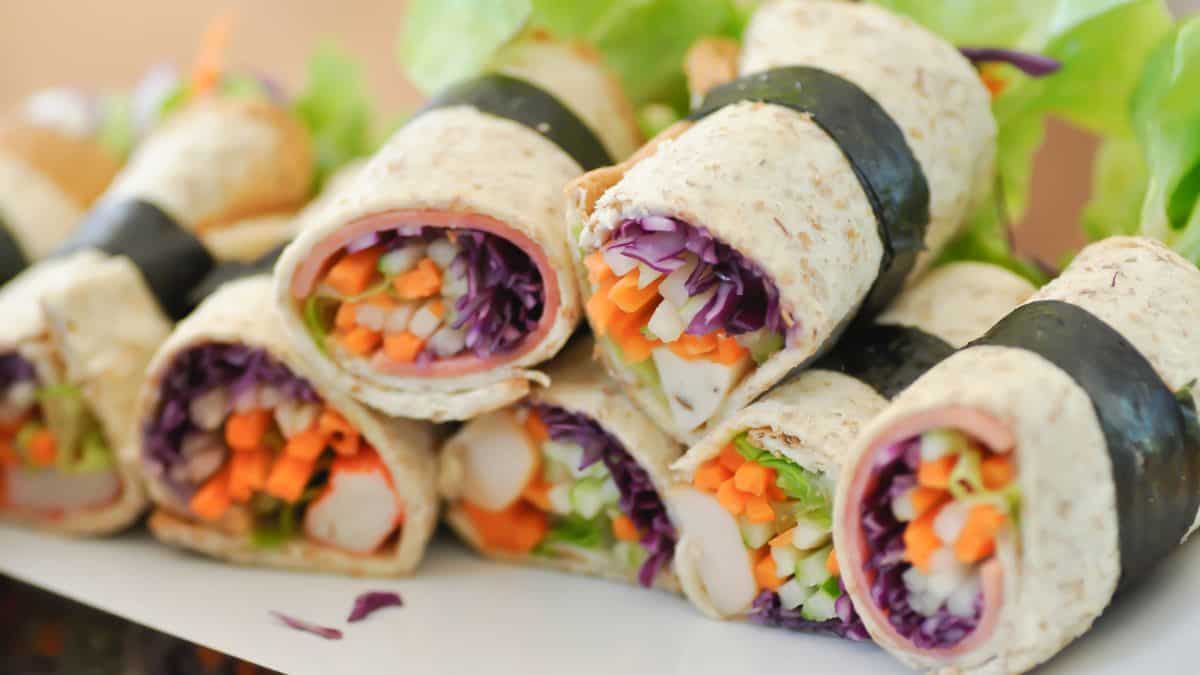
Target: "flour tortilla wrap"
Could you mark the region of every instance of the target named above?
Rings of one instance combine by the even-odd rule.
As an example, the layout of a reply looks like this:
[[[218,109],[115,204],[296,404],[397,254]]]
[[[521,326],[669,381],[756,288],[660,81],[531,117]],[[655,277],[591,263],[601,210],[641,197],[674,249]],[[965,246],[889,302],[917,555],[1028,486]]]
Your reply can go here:
[[[706,414],[684,415],[622,356],[634,348],[638,359],[647,351],[633,332],[619,352],[609,349],[605,360],[642,407],[679,439],[695,441],[709,429],[707,425],[742,407],[830,345],[872,292],[874,311],[909,277],[919,272],[958,229],[991,176],[996,131],[987,93],[972,66],[955,48],[909,20],[870,5],[810,0],[769,3],[754,14],[746,31],[737,80],[708,94],[720,104],[745,98],[737,92],[770,89],[775,93],[721,106],[702,104],[700,120],[676,127],[641,160],[613,174],[586,176],[567,189],[572,212],[583,218],[578,240],[583,258],[602,249],[610,268],[621,250],[652,258],[662,231],[673,231],[685,238],[688,251],[697,256],[715,246],[714,264],[730,267],[756,286],[733,302],[722,302],[723,285],[716,284],[717,297],[706,301],[698,283],[672,303],[693,337],[718,328],[753,342],[760,325],[787,342],[765,350],[762,364],[739,363],[720,383],[729,392],[713,402],[687,403]],[[896,213],[924,216],[893,221],[908,224],[885,245],[876,209],[887,195],[898,197]],[[795,105],[759,102],[797,96],[806,91],[812,114],[799,113]],[[864,192],[864,180],[870,180],[875,201]],[[656,266],[669,271],[675,263],[662,259]],[[877,163],[891,167],[871,179]],[[585,287],[585,296],[594,296],[596,284]],[[755,316],[743,306],[752,298]],[[743,294],[740,284],[728,292]]]
[[[750,445],[787,460],[821,480],[828,494],[823,504],[828,507],[843,464],[860,430],[885,407],[894,390],[915,379],[922,371],[984,331],[1035,291],[1032,284],[997,266],[964,261],[934,269],[906,291],[875,321],[883,330],[861,327],[813,368],[800,373],[719,424],[672,466],[674,483],[668,502],[682,526],[676,569],[686,593],[697,607],[714,618],[741,618],[807,632],[824,632],[860,640],[868,636],[849,607],[842,608],[847,616],[837,619],[809,619],[800,615],[799,607],[779,607],[781,594],[769,593],[756,584],[750,565],[721,568],[706,558],[747,555],[742,539],[721,540],[720,532],[737,534],[740,522],[723,510],[710,508],[715,499],[697,473],[744,433]],[[813,550],[828,544],[827,534],[807,542]],[[719,517],[731,522],[715,528],[710,520]],[[688,532],[691,521],[700,529]],[[708,513],[697,522],[695,514]],[[711,595],[707,587],[719,586]]]
[[[1152,566],[1194,528],[1200,497],[1194,401],[1184,393],[1200,373],[1193,345],[1200,332],[1200,271],[1156,241],[1118,236],[1085,247],[1063,274],[998,323],[985,337],[938,364],[898,397],[865,428],[854,445],[836,495],[834,535],[845,585],[874,640],[910,666],[946,673],[1020,673],[1041,664],[1090,627],[1118,589],[1154,572]],[[878,553],[899,536],[893,491],[918,462],[951,461],[951,501],[926,513],[913,510],[905,531],[927,517],[935,519],[971,495],[983,495],[970,509],[990,506],[1005,517],[985,520],[995,526],[992,549],[967,546],[981,553],[960,586],[973,594],[959,613],[947,605],[916,607],[927,595],[933,577],[954,566],[932,567],[945,543],[928,556],[931,574],[912,566],[914,551],[905,542],[901,560]],[[971,465],[1009,466],[1009,477],[979,486]],[[965,498],[952,490],[959,479],[970,488]],[[952,543],[956,561],[960,558],[961,536]],[[873,598],[886,599],[888,619]]]
[[[567,149],[617,157],[632,151],[635,132],[626,100],[595,54],[571,46],[537,43],[525,46],[517,67],[454,87],[394,135],[349,186],[332,196],[329,204],[306,220],[304,230],[282,256],[276,278],[284,329],[298,353],[324,383],[386,413],[437,420],[464,419],[515,402],[546,377],[532,367],[556,354],[576,327],[582,312],[562,225],[561,186],[584,170]],[[408,319],[390,323],[390,336],[404,334],[416,348],[389,358],[385,344],[358,357],[345,351],[335,335],[317,338],[305,329],[305,305],[332,287],[319,279],[334,272],[343,252],[367,245],[364,255],[377,255],[389,245],[412,251],[426,245],[452,250],[448,255],[428,257],[442,280],[436,339],[427,331],[409,330]],[[518,306],[507,323],[492,327],[484,314],[494,309],[486,297],[502,297]],[[472,270],[503,268],[503,273],[467,283],[463,262],[450,262],[469,246],[475,253],[466,257]],[[432,292],[400,299],[406,317],[431,300]],[[347,294],[331,298],[327,312],[313,312],[327,325]],[[553,112],[552,124],[533,121],[546,110]],[[356,324],[378,334],[379,322]],[[602,120],[604,125],[588,129],[591,120]],[[496,307],[492,316],[509,316]]]
[[[165,542],[237,563],[317,570],[356,575],[394,575],[412,572],[421,559],[436,522],[435,471],[432,430],[428,424],[386,417],[370,411],[348,398],[310,382],[278,330],[271,302],[271,280],[264,274],[227,283],[178,326],[154,356],[136,406],[139,435],[128,460],[137,463],[146,480],[150,496],[158,508],[149,521],[152,532]],[[370,551],[334,547],[333,541],[348,546],[357,531],[354,517],[336,520],[351,534],[331,532],[327,511],[314,521],[325,493],[308,502],[304,515],[295,515],[295,536],[266,539],[249,503],[236,502],[219,517],[206,520],[195,512],[193,500],[212,476],[220,474],[238,451],[230,452],[221,435],[213,437],[222,468],[209,467],[208,477],[198,480],[195,472],[181,480],[177,467],[188,458],[177,441],[164,450],[148,440],[162,417],[164,385],[188,353],[211,345],[240,347],[246,353],[260,353],[276,374],[270,386],[257,381],[240,392],[258,396],[254,407],[274,405],[272,428],[291,439],[280,424],[282,401],[299,402],[294,393],[302,389],[313,406],[333,406],[374,450],[403,506],[403,522],[398,527],[388,519],[379,535],[387,537]],[[362,499],[367,494],[364,485],[339,483],[336,457],[328,483],[337,486],[340,499]],[[225,388],[234,395],[208,411],[219,425],[228,422],[226,415],[240,406],[236,385]],[[170,441],[196,431],[196,396],[187,405],[188,421],[174,427],[180,431]],[[356,518],[362,523],[378,525],[366,506]],[[271,490],[270,477],[265,487],[256,488],[250,503],[262,501],[264,490]],[[278,450],[271,460],[277,465],[291,450]],[[249,376],[245,370],[235,370],[237,377]],[[369,451],[360,446],[359,457]],[[325,449],[325,460],[333,451]],[[270,387],[276,394],[263,393]]]
[[[0,518],[56,532],[83,535],[115,533],[131,524],[145,508],[146,499],[134,468],[120,460],[119,453],[132,442],[133,406],[149,359],[171,328],[130,260],[86,251],[43,262],[18,276],[0,292],[0,360],[19,366],[23,376],[5,379],[6,389],[0,397],[0,417],[4,417],[5,450],[17,452],[18,462],[0,461]],[[57,445],[48,464],[31,453],[30,432],[47,428]],[[121,320],[113,320],[114,298],[120,298]],[[30,430],[12,435],[14,419]]]
[[[462,539],[482,554],[501,560],[604,577],[679,591],[671,566],[675,532],[658,494],[668,486],[668,465],[680,456],[682,448],[659,429],[624,396],[593,359],[593,342],[581,338],[559,355],[546,370],[553,384],[535,390],[525,402],[472,420],[446,442],[442,455],[438,490],[449,505],[445,519]],[[606,495],[596,536],[603,541],[587,546],[571,539],[555,541],[557,532],[567,531],[565,509],[579,517],[579,509],[586,509],[590,483],[615,477],[611,467],[617,466],[622,476]],[[571,475],[583,454],[576,443],[557,435],[555,420],[573,419],[593,429],[592,438],[607,434],[610,449],[580,477]],[[506,542],[504,528],[523,517],[538,518],[549,521],[549,530],[541,529],[541,537]],[[618,514],[630,521],[630,503],[640,504],[631,521],[638,527],[641,543],[614,538],[612,520]],[[536,419],[549,431],[552,445],[537,446]],[[477,525],[486,520],[495,521],[486,531]],[[547,492],[546,502],[529,494]],[[560,451],[571,446],[578,456]],[[645,561],[647,549],[654,560]]]

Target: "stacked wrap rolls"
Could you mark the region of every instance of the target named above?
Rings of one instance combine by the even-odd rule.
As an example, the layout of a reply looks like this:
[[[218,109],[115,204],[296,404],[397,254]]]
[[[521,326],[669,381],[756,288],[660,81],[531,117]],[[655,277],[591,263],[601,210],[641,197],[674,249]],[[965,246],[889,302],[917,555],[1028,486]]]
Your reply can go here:
[[[1063,273],[998,323],[984,337],[938,364],[899,396],[865,428],[853,448],[836,495],[834,538],[846,587],[874,640],[912,667],[970,672],[1023,672],[1046,660],[1091,626],[1119,586],[1142,578],[1194,528],[1200,497],[1200,455],[1190,386],[1200,375],[1197,340],[1200,335],[1200,271],[1156,241],[1120,237],[1087,246]]]
[[[682,531],[676,568],[685,592],[697,607],[715,618],[741,618],[798,631],[828,633],[857,640],[868,637],[841,585],[830,535],[834,487],[859,431],[887,405],[887,401],[926,370],[981,333],[1034,292],[1032,285],[1002,268],[979,263],[957,263],[933,270],[901,295],[872,325],[855,326],[817,365],[794,376],[751,405],[725,419],[671,467],[677,484],[668,494],[668,503]]]
[[[410,572],[418,565],[436,523],[435,471],[432,430],[427,424],[382,416],[310,379],[279,332],[272,305],[269,276],[257,275],[226,283],[178,326],[154,357],[137,405],[138,438],[136,457],[157,508],[149,523],[153,534],[165,542],[236,562],[366,575],[390,575]]]
[[[592,360],[594,345],[590,339],[580,339],[561,353],[546,370],[553,384],[534,391],[527,400],[512,407],[494,411],[470,421],[444,444],[438,490],[448,502],[447,521],[460,537],[481,553],[500,560],[525,563],[679,590],[672,568],[676,533],[659,493],[668,486],[668,467],[683,450],[634,406]]]
[[[953,236],[991,175],[995,130],[988,94],[970,63],[952,46],[908,20],[869,5],[814,0],[772,3],[755,12],[745,35],[737,80],[710,91],[691,122],[676,125],[627,165],[592,173],[567,188],[580,255],[592,278],[585,288],[590,323],[605,345],[605,361],[640,403],[682,440],[696,441],[712,422],[743,406],[830,345],[861,306],[875,312]]]
[[[439,420],[464,419],[515,402],[545,376],[531,368],[557,353],[576,326],[582,313],[562,223],[561,186],[583,171],[627,155],[635,145],[636,133],[629,104],[596,55],[576,47],[538,40],[522,46],[499,72],[452,86],[392,137],[348,187],[311,218],[281,259],[276,278],[284,329],[300,357],[308,361],[319,379],[386,413]]]

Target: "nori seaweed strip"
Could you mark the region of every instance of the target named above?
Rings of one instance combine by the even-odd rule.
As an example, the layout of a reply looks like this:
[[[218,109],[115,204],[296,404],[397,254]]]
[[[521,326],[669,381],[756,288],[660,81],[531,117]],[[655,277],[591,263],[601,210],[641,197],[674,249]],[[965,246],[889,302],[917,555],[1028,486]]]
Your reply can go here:
[[[928,183],[899,126],[877,102],[855,84],[827,71],[805,66],[793,66],[773,69],[734,80],[711,90],[688,119],[698,120],[726,106],[743,101],[754,101],[781,105],[811,116],[814,122],[835,141],[852,167],[872,207],[883,249],[880,271],[859,313],[867,318],[882,310],[900,291],[924,245],[926,229],[930,219]]]
[[[169,215],[153,204],[139,199],[102,203],[89,212],[76,232],[54,255],[62,255],[89,248],[95,248],[113,255],[125,255],[138,267],[151,290],[167,314],[175,320],[184,316],[191,308],[188,292],[206,276],[215,264],[215,260],[198,238],[175,222]]]
[[[224,284],[235,280],[259,274],[268,274],[272,272],[276,262],[288,244],[284,242],[252,262],[234,261],[226,261],[219,264],[194,288],[188,294],[189,302],[194,306],[198,305],[206,298],[215,292]]]
[[[813,367],[839,372],[859,380],[876,390],[883,397],[890,400],[928,370],[954,352],[954,347],[936,336],[909,326],[874,324],[862,324],[849,329],[839,341],[835,348],[817,361]]]
[[[20,245],[6,223],[0,217],[0,285],[5,284],[28,266],[29,261]]]
[[[472,106],[482,112],[515,121],[542,135],[557,145],[587,171],[611,165],[613,160],[594,131],[568,108],[550,93],[526,81],[500,74],[488,74],[453,85],[429,101],[416,115],[438,109],[461,105]]]
[[[1023,349],[1043,357],[1068,374],[1088,394],[1098,418],[1112,464],[1117,500],[1121,570],[1120,590],[1144,577],[1151,567],[1180,543],[1200,508],[1200,443],[1192,414],[1184,415],[1181,406],[1190,404],[1190,393],[1178,399],[1143,355],[1117,331],[1082,308],[1060,301],[1037,301],[1017,308],[993,327],[986,335],[967,346],[994,345]]]

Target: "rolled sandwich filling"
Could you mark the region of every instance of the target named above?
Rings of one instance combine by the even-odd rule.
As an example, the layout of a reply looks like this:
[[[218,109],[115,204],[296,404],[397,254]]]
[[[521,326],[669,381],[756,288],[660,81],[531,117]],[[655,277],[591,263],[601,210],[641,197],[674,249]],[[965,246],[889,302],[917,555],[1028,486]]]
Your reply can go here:
[[[677,534],[650,476],[613,435],[591,417],[556,406],[538,403],[490,413],[469,423],[454,441],[464,448],[464,477],[456,507],[461,508],[484,549],[501,554],[546,556],[551,559],[603,559],[599,567],[624,570],[646,587],[653,585],[661,572],[668,571],[674,552]]]
[[[149,471],[168,485],[190,516],[216,525],[232,534],[249,536],[256,547],[273,548],[297,537],[353,555],[372,556],[396,545],[405,515],[405,504],[393,485],[392,476],[376,450],[338,410],[323,401],[312,385],[263,349],[238,344],[214,342],[193,347],[177,355],[163,378],[158,407],[143,429],[144,462]]]
[[[14,351],[0,355],[0,510],[38,518],[55,519],[109,506],[121,496],[122,480],[116,468],[116,461],[99,423],[77,388],[69,384],[44,385],[40,383],[33,364]]]

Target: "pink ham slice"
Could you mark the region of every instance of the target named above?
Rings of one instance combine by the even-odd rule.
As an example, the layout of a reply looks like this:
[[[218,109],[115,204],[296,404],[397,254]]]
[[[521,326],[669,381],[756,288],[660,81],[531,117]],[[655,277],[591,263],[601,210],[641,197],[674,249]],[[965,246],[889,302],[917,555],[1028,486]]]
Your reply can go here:
[[[367,216],[351,222],[316,244],[296,272],[291,282],[291,291],[294,298],[302,300],[313,292],[319,278],[331,263],[334,256],[350,242],[371,232],[418,226],[431,226],[449,229],[470,229],[487,232],[506,239],[527,254],[535,262],[542,279],[544,292],[542,316],[535,330],[528,334],[515,350],[481,359],[471,353],[425,363],[396,363],[379,354],[371,362],[372,367],[382,373],[403,377],[454,377],[488,370],[515,360],[538,345],[551,328],[560,303],[560,290],[555,270],[539,245],[521,232],[498,220],[481,214],[448,212],[432,210],[393,210]]]
[[[68,473],[51,470],[32,470],[21,467],[7,467],[0,475],[0,480],[4,480],[7,494],[7,507],[20,512],[49,517],[59,517],[72,512],[94,509],[110,504],[118,498],[122,490],[121,479],[115,471],[97,471],[82,473]]]
[[[900,420],[878,433],[869,447],[878,448],[939,428],[958,429],[995,452],[1012,452],[1016,442],[1008,427],[990,415],[979,410],[962,406],[947,406],[916,414]],[[875,626],[885,632],[885,636],[876,636],[878,640],[929,658],[950,660],[973,650],[987,640],[995,628],[1003,600],[1003,575],[1000,563],[992,557],[980,566],[980,577],[983,597],[983,614],[974,631],[952,648],[919,650],[908,640],[893,629],[884,611],[869,601],[856,604],[855,608],[861,614],[873,616]],[[837,514],[837,526],[851,533],[849,550],[839,550],[838,555],[844,575],[856,577],[853,584],[868,589],[872,580],[866,578],[864,567],[867,557],[867,542],[860,523],[860,505],[876,485],[873,473],[874,455],[868,452],[857,466],[852,467],[853,475],[849,494]]]

